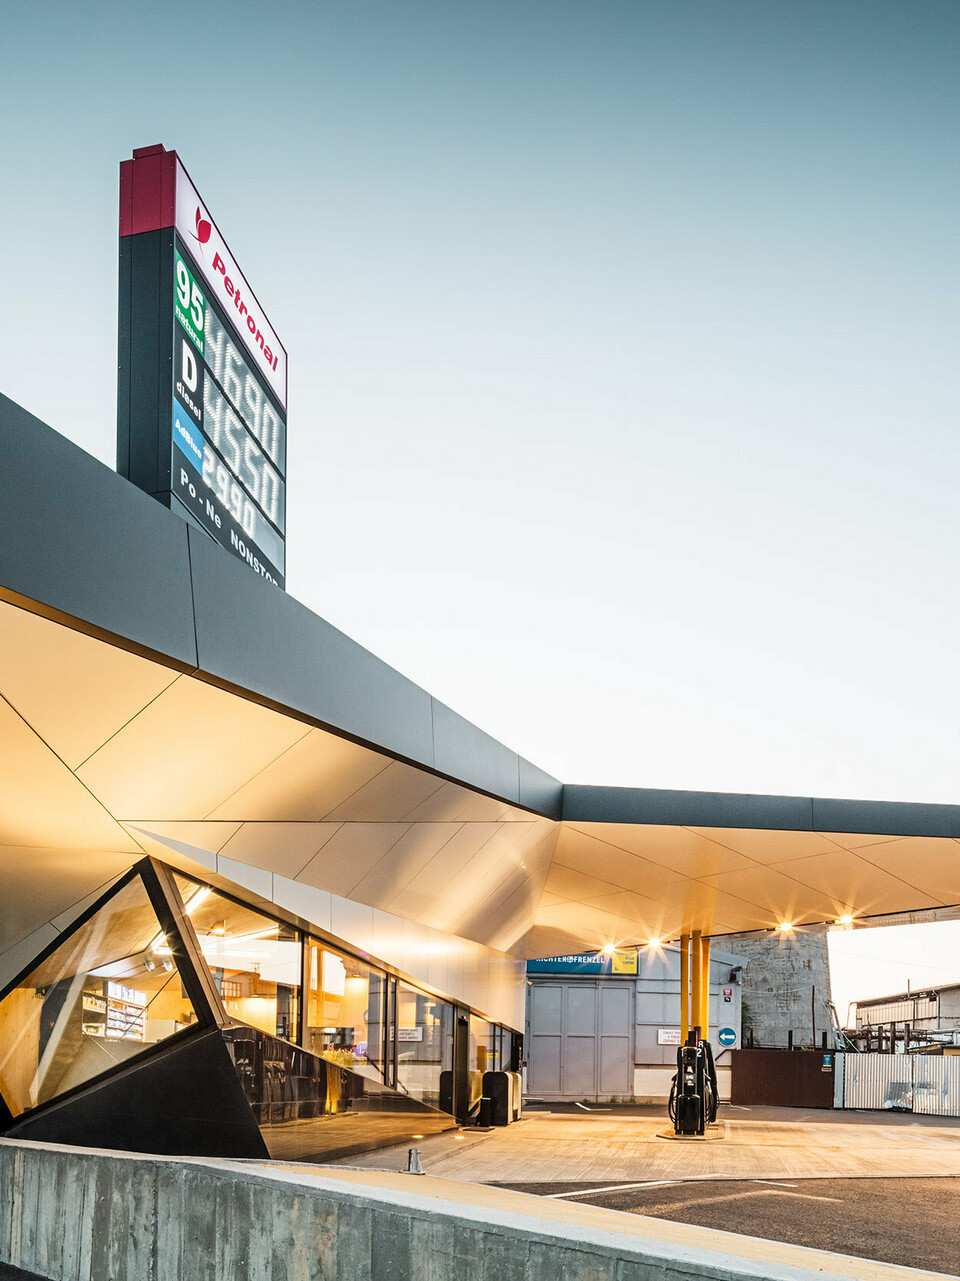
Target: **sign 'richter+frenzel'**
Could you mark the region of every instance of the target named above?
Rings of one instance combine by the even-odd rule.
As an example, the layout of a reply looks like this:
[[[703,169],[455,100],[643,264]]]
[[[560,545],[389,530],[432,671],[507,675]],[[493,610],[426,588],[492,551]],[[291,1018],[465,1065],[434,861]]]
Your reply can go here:
[[[118,433],[118,471],[279,586],[285,583],[287,353],[176,153],[156,146],[138,150],[121,166]]]

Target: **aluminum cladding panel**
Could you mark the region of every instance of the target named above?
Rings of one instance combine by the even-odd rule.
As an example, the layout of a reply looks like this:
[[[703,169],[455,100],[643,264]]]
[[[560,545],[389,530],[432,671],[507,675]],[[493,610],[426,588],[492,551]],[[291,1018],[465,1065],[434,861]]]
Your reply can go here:
[[[192,668],[196,662],[186,527],[176,516],[9,399],[0,394],[0,503],[4,512],[3,537],[0,541],[0,587],[158,652]]]

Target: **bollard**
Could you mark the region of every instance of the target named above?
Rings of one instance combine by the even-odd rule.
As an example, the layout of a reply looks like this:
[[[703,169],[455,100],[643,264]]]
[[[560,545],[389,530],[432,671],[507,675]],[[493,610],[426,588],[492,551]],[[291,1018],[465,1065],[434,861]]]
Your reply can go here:
[[[425,1175],[425,1171],[422,1166],[420,1159],[419,1148],[410,1148],[408,1151],[408,1160],[407,1173],[415,1175]]]

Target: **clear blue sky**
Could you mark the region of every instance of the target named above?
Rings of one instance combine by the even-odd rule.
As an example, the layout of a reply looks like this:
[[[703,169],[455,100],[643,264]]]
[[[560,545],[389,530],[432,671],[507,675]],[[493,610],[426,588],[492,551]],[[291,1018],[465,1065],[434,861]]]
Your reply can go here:
[[[42,4],[5,0],[0,125],[4,180],[0,388],[105,461],[114,463],[117,165],[133,148],[160,141],[179,151],[288,348],[290,361],[289,587],[292,593],[486,728],[567,781],[959,801],[960,701],[957,678],[958,276],[960,4],[938,3],[634,0],[186,5]]]

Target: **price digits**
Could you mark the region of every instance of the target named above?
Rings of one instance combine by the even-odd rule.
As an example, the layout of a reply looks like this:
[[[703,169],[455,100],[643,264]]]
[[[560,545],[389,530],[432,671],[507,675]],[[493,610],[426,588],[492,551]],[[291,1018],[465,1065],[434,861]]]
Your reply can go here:
[[[226,461],[230,470],[239,480],[270,521],[282,531],[283,525],[283,483],[241,420],[210,379],[204,379],[204,422],[206,432],[215,448]]]
[[[202,426],[202,431],[214,448],[202,450],[202,479],[247,537],[282,566],[285,484],[278,473],[285,463],[285,424],[211,306],[207,307],[203,291],[179,251],[175,253],[175,316],[204,360],[200,370],[188,359],[189,347],[184,343],[174,374],[184,386],[175,388]],[[198,387],[198,373],[203,380],[202,394]]]
[[[206,341],[206,359],[215,377],[225,391],[234,408],[247,425],[273,463],[281,469],[284,464],[284,428],[280,418],[258,380],[249,368],[237,347],[233,344],[218,317],[211,310],[207,316]]]

